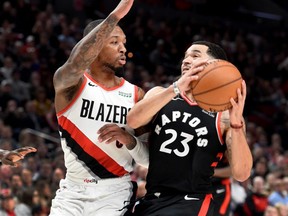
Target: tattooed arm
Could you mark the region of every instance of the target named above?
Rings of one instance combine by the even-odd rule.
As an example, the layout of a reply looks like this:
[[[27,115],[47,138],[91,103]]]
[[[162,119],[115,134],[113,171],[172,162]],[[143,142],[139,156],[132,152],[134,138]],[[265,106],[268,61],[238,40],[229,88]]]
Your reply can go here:
[[[53,80],[56,96],[60,97],[58,101],[56,97],[57,107],[64,107],[63,103],[65,104],[71,100],[77,89],[81,84],[83,75],[85,70],[89,68],[89,67],[96,58],[101,50],[105,41],[113,30],[121,18],[123,18],[129,11],[133,4],[133,0],[121,0],[117,7],[113,10],[103,22],[97,26],[89,33],[78,42],[73,49],[66,63],[59,68],[54,75]]]

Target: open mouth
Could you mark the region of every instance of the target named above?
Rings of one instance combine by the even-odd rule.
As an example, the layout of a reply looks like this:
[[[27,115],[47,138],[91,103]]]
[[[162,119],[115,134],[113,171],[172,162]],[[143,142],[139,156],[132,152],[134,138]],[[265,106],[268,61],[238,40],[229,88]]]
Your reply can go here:
[[[183,67],[183,71],[188,71],[190,68],[191,67]]]
[[[126,64],[126,57],[121,57],[118,62],[122,65]]]

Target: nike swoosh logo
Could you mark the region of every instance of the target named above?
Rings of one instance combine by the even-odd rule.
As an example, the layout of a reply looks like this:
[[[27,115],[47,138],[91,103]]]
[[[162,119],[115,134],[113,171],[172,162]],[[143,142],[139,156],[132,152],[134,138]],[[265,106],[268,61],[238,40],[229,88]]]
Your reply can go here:
[[[180,100],[184,101],[185,100],[179,97],[176,97],[171,99],[173,100],[177,101],[175,100]]]
[[[199,198],[191,197],[190,198],[187,194],[184,198],[186,200],[199,200]]]
[[[88,85],[94,87],[96,87],[96,85],[91,83],[92,82],[88,82]]]
[[[225,189],[217,189],[216,192],[218,194],[225,192]]]

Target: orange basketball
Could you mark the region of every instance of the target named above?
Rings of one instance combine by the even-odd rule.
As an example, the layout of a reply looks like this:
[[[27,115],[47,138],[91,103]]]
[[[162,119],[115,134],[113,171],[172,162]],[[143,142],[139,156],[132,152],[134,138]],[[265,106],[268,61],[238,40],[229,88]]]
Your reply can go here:
[[[241,89],[242,77],[239,71],[236,66],[229,62],[224,60],[217,59],[211,61],[207,63],[203,71],[198,74],[199,76],[198,80],[192,82],[192,92],[194,99],[202,109],[212,112],[217,112],[224,111],[231,108],[230,98],[234,98],[235,101],[237,101],[237,88]]]

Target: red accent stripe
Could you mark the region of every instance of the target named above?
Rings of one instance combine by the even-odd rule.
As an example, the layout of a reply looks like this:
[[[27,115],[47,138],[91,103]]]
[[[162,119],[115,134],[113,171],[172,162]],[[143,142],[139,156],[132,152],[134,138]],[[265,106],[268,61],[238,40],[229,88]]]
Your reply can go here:
[[[218,163],[219,162],[213,162],[211,165],[211,167],[216,167]]]
[[[212,198],[212,194],[207,194],[205,197],[204,201],[203,202],[200,210],[198,216],[206,216],[208,212],[209,206]]]
[[[122,176],[128,173],[127,171],[108,155],[104,152],[89,139],[68,119],[64,116],[62,116],[62,117],[58,119],[59,123],[60,126],[68,132],[71,136],[84,151],[98,161],[98,163],[102,165],[106,169],[113,174],[118,176]]]
[[[220,142],[223,146],[224,142],[221,129],[221,120],[222,112],[218,112],[220,113],[217,113],[217,117],[216,120],[217,118],[216,127],[217,131]]]
[[[191,106],[195,106],[198,105],[196,101],[192,101],[188,98],[184,92],[182,92],[181,95],[184,100]]]
[[[221,153],[218,153],[216,157],[219,158],[219,162],[222,158],[223,157],[223,153],[219,152]]]
[[[222,185],[226,185],[231,183],[230,178],[226,178],[228,179],[223,179],[221,182]]]
[[[222,204],[220,208],[220,214],[225,214],[229,205],[231,196],[230,188],[230,184],[226,184],[225,189],[226,187],[226,192],[223,203]]]

